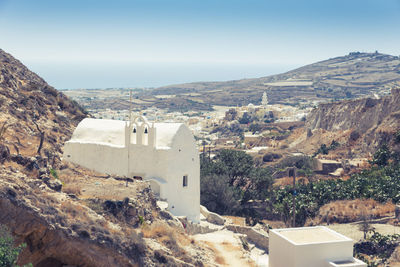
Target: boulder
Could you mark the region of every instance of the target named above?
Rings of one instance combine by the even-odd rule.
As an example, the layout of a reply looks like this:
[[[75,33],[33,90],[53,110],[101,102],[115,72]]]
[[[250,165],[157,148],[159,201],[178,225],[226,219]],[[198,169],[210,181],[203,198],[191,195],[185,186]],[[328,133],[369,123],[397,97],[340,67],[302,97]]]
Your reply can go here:
[[[58,192],[60,192],[62,188],[62,184],[59,180],[51,179],[50,179],[45,181],[46,184],[49,188]]]
[[[10,160],[10,151],[8,147],[3,144],[0,144],[0,163],[4,163],[6,161]]]

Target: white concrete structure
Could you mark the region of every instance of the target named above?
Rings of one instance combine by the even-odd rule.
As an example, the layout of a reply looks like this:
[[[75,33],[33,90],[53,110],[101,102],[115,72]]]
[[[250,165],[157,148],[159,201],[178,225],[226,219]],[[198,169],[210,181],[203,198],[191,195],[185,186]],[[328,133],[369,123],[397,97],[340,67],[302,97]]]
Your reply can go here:
[[[96,119],[85,119],[81,121],[75,130],[70,141],[65,144],[63,159],[102,173],[134,178],[140,177],[149,181],[154,192],[162,200],[166,200],[169,205],[168,209],[176,216],[186,216],[194,222],[198,222],[200,218],[200,166],[198,153],[194,138],[189,129],[183,123],[149,123],[142,115],[133,118],[130,122],[124,121]]]
[[[318,226],[314,227],[292,228],[269,230],[269,267],[333,267],[337,266],[344,267],[366,267],[367,265],[361,261],[353,258],[353,241],[350,239],[324,226]]]

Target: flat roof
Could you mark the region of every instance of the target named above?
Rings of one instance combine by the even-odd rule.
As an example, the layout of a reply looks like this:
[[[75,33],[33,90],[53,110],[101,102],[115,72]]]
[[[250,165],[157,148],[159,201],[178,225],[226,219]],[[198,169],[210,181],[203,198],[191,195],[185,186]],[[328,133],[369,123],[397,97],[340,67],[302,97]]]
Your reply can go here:
[[[290,228],[272,230],[282,236],[289,241],[295,244],[300,245],[316,243],[322,243],[338,241],[347,241],[352,240],[326,227],[322,226],[318,226],[314,227]]]
[[[129,122],[125,121],[101,119],[85,118],[77,126],[69,142],[98,144],[102,144],[123,147],[125,146],[125,127],[129,125]],[[186,127],[181,123],[154,123],[154,127],[156,128],[156,148],[168,148],[172,146],[174,139],[181,127]]]

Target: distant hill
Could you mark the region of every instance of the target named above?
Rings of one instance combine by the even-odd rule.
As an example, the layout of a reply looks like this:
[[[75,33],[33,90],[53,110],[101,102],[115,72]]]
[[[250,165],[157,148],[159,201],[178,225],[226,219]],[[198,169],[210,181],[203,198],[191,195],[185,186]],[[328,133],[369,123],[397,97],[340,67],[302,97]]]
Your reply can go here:
[[[228,81],[224,82],[199,82],[165,86],[141,93],[138,98],[150,104],[165,107],[176,108],[178,104],[182,109],[193,106],[197,109],[208,109],[213,105],[245,105],[249,103],[260,104],[263,91],[267,91],[270,104],[278,103],[295,104],[316,101],[325,101],[359,97],[374,93],[385,94],[389,92],[393,82],[400,81],[400,57],[377,53],[367,53],[353,52],[347,55],[318,62],[281,74],[259,78]]]

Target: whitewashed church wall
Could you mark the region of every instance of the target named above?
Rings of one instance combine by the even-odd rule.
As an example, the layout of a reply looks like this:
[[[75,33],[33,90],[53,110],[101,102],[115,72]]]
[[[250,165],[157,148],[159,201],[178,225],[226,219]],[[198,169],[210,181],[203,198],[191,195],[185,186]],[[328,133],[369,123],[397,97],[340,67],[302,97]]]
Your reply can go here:
[[[113,146],[98,144],[83,143],[73,142],[67,142],[64,148],[64,159],[71,162],[78,164],[89,169],[95,170],[102,173],[123,176],[127,175],[127,152],[126,148]]]
[[[168,174],[167,192],[169,193],[168,200],[171,212],[176,215],[184,215],[194,222],[198,222],[200,219],[200,167],[198,152],[195,145],[195,141],[191,133],[187,127],[182,127],[179,130],[173,141],[173,145],[170,151]],[[183,176],[188,175],[188,183],[186,187],[183,186]]]

